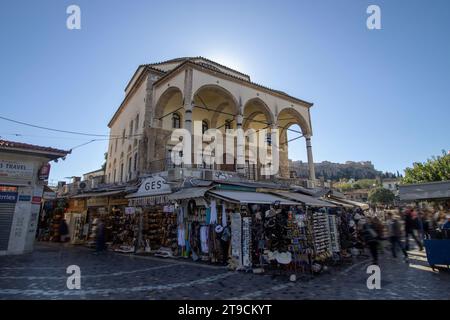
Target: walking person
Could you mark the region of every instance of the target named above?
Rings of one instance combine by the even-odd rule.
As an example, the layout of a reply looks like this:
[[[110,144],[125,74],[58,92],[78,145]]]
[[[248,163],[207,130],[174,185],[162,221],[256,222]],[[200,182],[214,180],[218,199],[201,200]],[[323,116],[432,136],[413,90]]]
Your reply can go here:
[[[69,237],[69,229],[65,219],[62,219],[61,221],[58,229],[60,238],[60,242],[67,242],[67,241]]]
[[[96,231],[96,238],[95,236],[96,244],[96,249],[95,253],[98,254],[106,249],[105,246],[105,233],[104,222],[100,219],[97,220]]]
[[[420,252],[424,249],[422,244],[417,237],[414,231],[414,230],[418,229],[417,222],[417,215],[413,210],[409,209],[408,208],[405,212],[404,220],[405,236],[405,244],[406,242],[405,248],[408,252],[410,248],[409,245],[409,236],[413,236],[412,237],[415,241],[419,247]]]
[[[372,264],[378,265],[378,246],[379,244],[378,239],[378,235],[369,221],[368,221],[363,224],[362,230],[362,234],[364,241],[369,248],[370,252],[372,256]]]
[[[401,232],[400,223],[396,218],[392,212],[389,212],[388,215],[387,225],[388,233],[389,240],[391,245],[392,255],[395,259],[396,257],[397,249],[397,245],[402,251],[404,256],[405,262],[408,262],[408,256],[407,252],[403,246],[401,242]]]

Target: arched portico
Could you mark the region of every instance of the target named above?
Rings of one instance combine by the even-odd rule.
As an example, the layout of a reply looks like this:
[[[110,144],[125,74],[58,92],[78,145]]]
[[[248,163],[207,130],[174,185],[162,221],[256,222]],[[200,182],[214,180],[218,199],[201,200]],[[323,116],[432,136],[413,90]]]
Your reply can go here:
[[[312,152],[311,137],[312,131],[308,121],[295,109],[289,107],[281,110],[277,117],[277,123],[279,130],[280,152],[279,151],[280,159],[280,171],[282,177],[289,177],[288,156],[288,148],[287,146],[289,142],[287,138],[287,131],[289,130],[295,132],[297,136],[293,139],[304,137],[306,142],[307,156],[308,160],[309,176],[309,180],[315,180],[315,173]],[[293,130],[290,126],[297,124],[301,129],[301,131]]]

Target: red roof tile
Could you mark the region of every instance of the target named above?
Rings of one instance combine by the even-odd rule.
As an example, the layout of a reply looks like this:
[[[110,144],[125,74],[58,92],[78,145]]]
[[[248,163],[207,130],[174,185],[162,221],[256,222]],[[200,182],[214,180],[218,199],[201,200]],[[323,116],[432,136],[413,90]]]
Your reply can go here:
[[[29,151],[46,152],[60,154],[63,156],[67,154],[71,153],[71,151],[67,151],[54,148],[48,147],[39,146],[25,143],[9,141],[0,139],[0,150],[5,149],[20,149]]]

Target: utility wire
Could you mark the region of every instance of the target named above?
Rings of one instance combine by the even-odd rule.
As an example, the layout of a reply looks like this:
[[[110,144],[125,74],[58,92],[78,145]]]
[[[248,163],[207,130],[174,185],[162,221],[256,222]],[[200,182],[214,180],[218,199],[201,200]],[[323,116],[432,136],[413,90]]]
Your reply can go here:
[[[88,133],[79,132],[64,130],[51,128],[37,125],[20,121],[19,121],[1,116],[0,115],[0,119],[14,123],[23,125],[35,128],[56,132],[66,133],[79,135],[88,136],[105,137],[109,137],[109,135]]]

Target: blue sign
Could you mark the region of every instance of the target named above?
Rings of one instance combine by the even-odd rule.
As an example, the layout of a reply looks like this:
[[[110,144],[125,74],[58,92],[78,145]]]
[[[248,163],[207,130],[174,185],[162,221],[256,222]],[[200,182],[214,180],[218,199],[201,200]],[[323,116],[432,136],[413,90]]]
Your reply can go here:
[[[18,194],[17,192],[0,192],[0,203],[15,203],[17,202]]]
[[[17,200],[22,201],[31,201],[31,196],[29,195],[19,195],[19,199]]]

